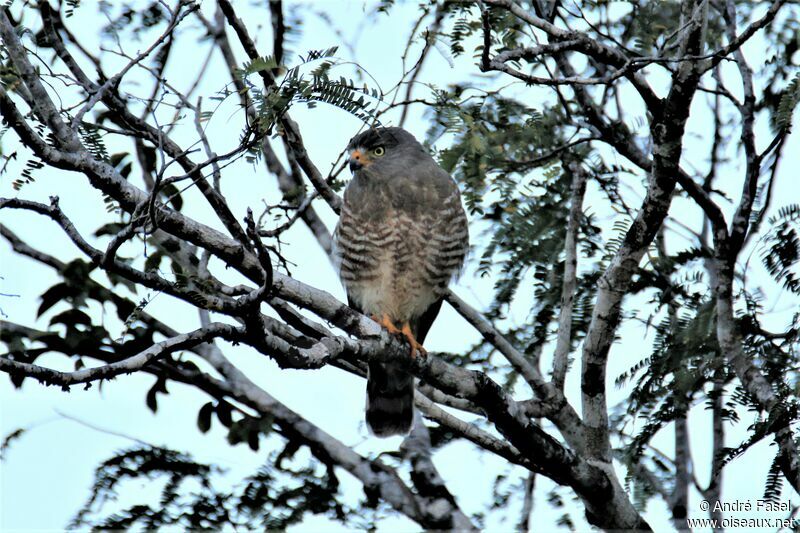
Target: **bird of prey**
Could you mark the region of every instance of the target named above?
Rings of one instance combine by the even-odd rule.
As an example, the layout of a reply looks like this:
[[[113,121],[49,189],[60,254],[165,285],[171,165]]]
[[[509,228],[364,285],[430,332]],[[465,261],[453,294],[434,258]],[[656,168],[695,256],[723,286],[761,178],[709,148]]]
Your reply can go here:
[[[335,254],[350,306],[371,317],[391,333],[404,336],[410,345],[412,359],[418,353],[426,355],[422,344],[440,308],[448,283],[461,270],[468,247],[468,225],[457,185],[408,131],[395,127],[376,127],[358,134],[348,143],[349,163],[353,176],[345,191],[340,218],[335,231]],[[395,362],[371,362],[368,366],[366,420],[371,432],[380,437],[408,433],[412,425],[414,385],[413,377]]]

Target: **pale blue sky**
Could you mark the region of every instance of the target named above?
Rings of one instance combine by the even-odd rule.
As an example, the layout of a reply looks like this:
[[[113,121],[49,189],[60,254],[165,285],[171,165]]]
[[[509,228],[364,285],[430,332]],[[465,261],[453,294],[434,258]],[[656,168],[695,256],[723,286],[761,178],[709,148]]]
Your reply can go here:
[[[268,444],[255,454],[245,446],[230,447],[217,423],[205,436],[196,429],[196,410],[209,399],[186,387],[170,384],[170,397],[161,397],[157,416],[146,409],[143,397],[155,378],[133,374],[85,391],[77,387],[69,394],[28,381],[20,392],[13,389],[7,378],[0,376],[0,436],[22,426],[37,426],[12,445],[0,467],[0,529],[61,529],[86,497],[96,464],[133,443],[129,438],[109,435],[60,416],[59,412],[117,433],[191,453],[199,460],[217,463],[235,480],[254,471],[264,460]],[[280,371],[272,361],[246,348],[224,348],[233,361],[267,391],[364,455],[397,448],[400,439],[381,440],[369,436],[363,424],[364,382],[334,369],[314,371]],[[412,24],[416,4],[402,5],[358,28],[373,3],[318,1],[307,12],[324,12],[349,36],[360,35],[354,44],[355,56],[344,46],[338,52],[340,59],[357,61],[386,89],[398,81],[401,53]],[[37,172],[37,180],[17,194],[10,185],[24,162],[23,157],[0,182],[0,194],[44,201],[55,193],[84,236],[90,236],[101,221],[109,221],[99,194],[80,175],[47,171]],[[492,482],[502,463],[493,457],[476,453],[470,444],[455,443],[436,455],[436,465],[467,513],[479,512],[490,498]],[[3,240],[1,292],[20,295],[0,300],[8,320],[42,328],[59,309],[55,308],[36,321],[37,297],[58,278],[48,268],[11,253]],[[291,113],[301,127],[311,156],[325,172],[360,124],[357,119],[341,111],[321,105],[310,111],[298,105]],[[263,167],[241,163],[225,170],[222,188],[234,212],[240,219],[248,206],[257,211],[263,199],[276,204],[280,197],[273,179]],[[344,297],[334,270],[304,227],[293,228],[283,252],[297,264],[292,273],[299,279]],[[760,496],[771,451],[764,442],[726,469],[725,498],[753,499]],[[75,249],[54,225],[28,213],[2,211],[0,220],[34,245],[66,261],[78,255]],[[426,343],[429,350],[459,352],[478,339],[474,332],[446,306]],[[477,73],[469,52],[451,64],[437,51],[431,52],[420,80],[443,86]],[[629,324],[620,331],[624,341],[614,346],[609,369],[610,380],[649,352],[641,325]],[[223,152],[236,144],[243,117],[232,98],[215,115],[207,130],[216,152]],[[290,42],[289,64],[299,54],[341,43],[322,17],[306,17],[300,37]],[[198,327],[198,318],[192,307],[160,294],[146,309],[182,332]],[[708,416],[701,406],[691,411],[692,447],[700,480],[706,479],[710,448]],[[700,95],[688,128],[700,138],[688,144],[684,161],[705,168],[708,115],[703,106],[706,96]],[[176,53],[168,71],[169,81],[184,89],[190,82],[180,77],[205,59],[208,42]],[[68,24],[74,28],[92,28],[78,36],[92,50],[101,46],[93,32],[103,21],[94,2],[84,1]],[[237,1],[237,8],[253,34],[258,32],[259,49],[266,54],[271,43],[268,11]],[[491,281],[478,279],[469,268],[454,290],[475,306],[483,309],[491,300]],[[228,78],[220,57],[216,53],[210,69],[221,74],[208,78],[199,89],[209,110],[212,97]],[[544,500],[551,482],[542,481],[538,490],[535,524],[553,524],[557,515]],[[670,527],[665,505],[655,498],[644,516],[660,531]],[[202,222],[220,226],[195,192],[185,195],[191,212]],[[775,197],[792,201],[797,196],[790,182],[793,168],[785,161]],[[685,200],[676,199],[671,212],[685,223],[700,221],[698,214]],[[520,497],[509,505],[505,523],[493,519],[487,526],[504,530],[517,522]],[[416,107],[406,127],[421,139],[429,125]],[[362,494],[358,483],[342,473],[342,490],[350,502]],[[183,145],[195,139],[191,116],[175,136]],[[112,313],[92,309],[113,333],[123,331]],[[300,529],[340,529],[325,519],[309,518]],[[381,524],[388,529],[419,529],[406,519],[390,519]],[[538,107],[551,94],[546,90],[529,91],[529,106]],[[568,394],[579,409],[578,380],[574,371],[568,381]],[[749,417],[729,434],[729,445],[736,445],[744,436]],[[672,433],[668,428],[653,441],[669,454]],[[36,363],[70,369],[62,357],[46,356]],[[615,388],[610,384],[610,403],[625,402],[628,390]],[[582,525],[583,506],[567,498],[573,519]],[[336,219],[323,202],[315,205],[331,229]],[[756,43],[744,50],[755,66],[763,54]],[[607,217],[590,193],[586,203],[594,212]],[[527,308],[521,304],[511,321],[525,321]],[[689,516],[702,518],[696,493]],[[796,305],[796,297],[782,296],[780,309]],[[642,192],[637,180],[628,178],[636,192],[626,193],[630,200]],[[737,192],[739,175],[732,172],[721,180],[729,180]],[[471,230],[473,244],[483,239],[476,224]],[[786,153],[798,153],[800,146],[795,136]],[[735,87],[736,73],[726,68],[731,87]],[[3,138],[5,152],[12,144],[12,133]],[[140,71],[132,71],[130,79],[145,79]],[[428,90],[421,86],[415,95],[426,96]],[[775,316],[776,323],[786,318],[786,311]],[[213,2],[204,2],[204,10],[213,10]],[[144,48],[150,35],[134,48]],[[134,255],[134,245],[122,250]],[[134,498],[143,492],[132,486]],[[524,475],[517,467],[512,476]]]

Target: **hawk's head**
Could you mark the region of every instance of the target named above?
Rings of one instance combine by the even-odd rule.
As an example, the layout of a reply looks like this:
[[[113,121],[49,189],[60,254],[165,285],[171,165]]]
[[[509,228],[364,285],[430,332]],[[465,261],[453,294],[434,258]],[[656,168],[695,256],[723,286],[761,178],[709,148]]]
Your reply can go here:
[[[367,168],[374,164],[380,167],[402,165],[402,161],[407,161],[408,154],[416,154],[425,151],[411,133],[399,127],[378,127],[369,129],[360,133],[351,139],[347,147],[350,156],[349,163],[351,171],[355,172],[363,168]]]

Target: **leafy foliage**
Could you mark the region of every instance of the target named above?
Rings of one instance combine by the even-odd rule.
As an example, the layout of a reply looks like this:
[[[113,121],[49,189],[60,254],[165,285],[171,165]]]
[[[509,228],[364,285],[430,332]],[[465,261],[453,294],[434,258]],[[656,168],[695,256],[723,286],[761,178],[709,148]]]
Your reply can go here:
[[[71,522],[70,528],[92,526],[96,529],[122,529],[141,527],[149,530],[175,526],[196,530],[216,530],[229,527],[274,530],[283,529],[301,521],[306,514],[328,514],[339,521],[346,521],[354,511],[337,503],[338,480],[334,472],[313,465],[291,466],[284,464],[286,458],[273,453],[259,470],[240,481],[232,492],[217,490],[218,480],[224,473],[219,467],[199,462],[186,454],[162,448],[145,446],[123,451],[99,465],[90,497]],[[98,511],[117,498],[124,486],[142,482],[147,486],[161,487],[158,499],[150,502],[134,503],[105,516]]]
[[[800,207],[796,203],[781,208],[776,216],[770,218],[769,223],[771,227],[770,231],[765,235],[762,256],[763,263],[769,273],[788,290],[794,293],[800,292],[800,281],[793,268],[800,258],[800,244],[796,227],[800,218]]]
[[[265,92],[256,85],[249,84],[251,94],[258,111],[258,130],[270,133],[275,125],[294,103],[304,103],[312,109],[318,102],[329,104],[349,113],[366,122],[374,122],[377,106],[373,106],[370,99],[380,103],[381,97],[378,91],[367,86],[357,87],[353,80],[342,77],[333,80],[330,75],[335,65],[335,57],[338,47],[332,47],[322,50],[312,50],[300,58],[301,63],[287,70],[272,57],[259,58],[246,63],[241,70],[242,81],[247,82],[249,75],[267,72],[271,75],[283,70],[287,71],[277,87]],[[304,71],[303,67],[315,62],[320,63],[308,72]]]

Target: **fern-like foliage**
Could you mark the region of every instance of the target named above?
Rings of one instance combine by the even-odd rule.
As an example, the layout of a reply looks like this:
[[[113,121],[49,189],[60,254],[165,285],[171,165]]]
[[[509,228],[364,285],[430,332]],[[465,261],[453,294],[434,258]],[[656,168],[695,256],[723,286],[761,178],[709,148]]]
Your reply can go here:
[[[327,49],[309,51],[306,55],[300,57],[300,63],[287,70],[272,57],[258,58],[249,62],[239,71],[242,79],[248,86],[257,110],[258,120],[257,126],[260,131],[270,133],[277,122],[289,109],[294,103],[303,103],[312,108],[318,103],[328,104],[350,113],[366,123],[375,123],[377,110],[382,98],[381,92],[366,85],[357,85],[353,80],[342,77],[334,78],[330,74],[335,65],[335,57],[338,47],[332,47]],[[259,72],[268,71],[273,75],[285,69],[285,74],[276,87],[265,92],[249,82],[248,77]],[[313,62],[320,62],[317,66],[309,71],[306,67]]]
[[[339,485],[336,475],[331,468],[290,459],[297,447],[286,447],[282,453],[272,453],[265,464],[254,473],[240,481],[233,491],[220,491],[216,487],[224,472],[218,467],[197,461],[187,454],[159,447],[141,446],[124,451],[105,461],[97,468],[90,496],[68,526],[72,529],[92,525],[98,529],[117,529],[140,528],[151,530],[169,527],[177,527],[194,530],[215,530],[232,527],[253,530],[282,530],[301,521],[308,514],[325,514],[336,521],[365,526],[363,510],[358,513],[336,501]],[[110,513],[104,511],[126,484],[143,483],[147,486],[161,486],[158,500],[132,504]]]
[[[790,291],[794,293],[800,292],[800,277],[795,270],[795,266],[800,258],[800,242],[797,225],[800,220],[800,206],[796,204],[791,204],[780,209],[777,215],[769,218],[770,229],[763,239],[763,243],[761,256],[764,266],[772,277]]]
[[[781,130],[787,130],[791,125],[794,111],[800,101],[800,73],[797,73],[781,95],[777,109],[773,119],[776,129]]]

